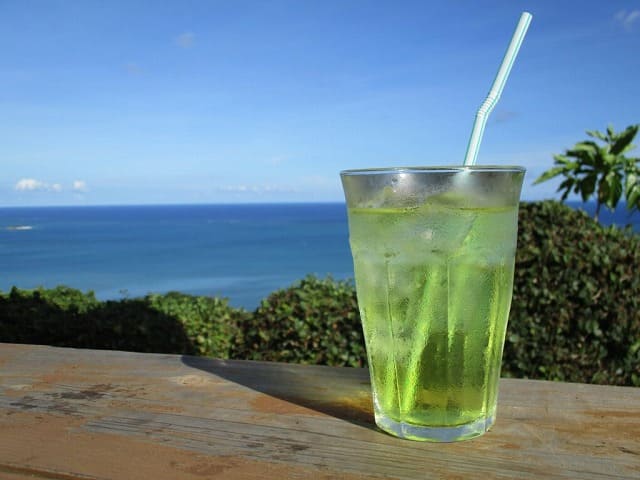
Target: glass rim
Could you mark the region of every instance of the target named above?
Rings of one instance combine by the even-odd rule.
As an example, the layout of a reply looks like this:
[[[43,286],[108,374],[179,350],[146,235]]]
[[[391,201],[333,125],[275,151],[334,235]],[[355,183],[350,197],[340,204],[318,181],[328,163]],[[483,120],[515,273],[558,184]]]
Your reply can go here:
[[[526,172],[526,168],[521,166],[511,165],[474,165],[470,166],[458,165],[451,165],[447,166],[424,166],[402,167],[384,167],[353,169],[348,169],[340,171],[341,176],[371,175],[394,174],[415,174],[438,173],[475,172],[498,173],[496,172],[509,173],[522,173]]]

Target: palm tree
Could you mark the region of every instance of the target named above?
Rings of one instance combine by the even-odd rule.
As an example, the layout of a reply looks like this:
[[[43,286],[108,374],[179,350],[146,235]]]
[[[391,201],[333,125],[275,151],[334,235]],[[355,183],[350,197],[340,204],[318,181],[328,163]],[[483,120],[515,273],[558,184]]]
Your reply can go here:
[[[588,136],[605,143],[601,146],[593,140],[581,141],[562,155],[554,155],[554,167],[548,170],[535,180],[534,185],[563,174],[565,178],[556,191],[562,191],[562,202],[566,199],[570,193],[579,193],[585,203],[595,192],[596,196],[596,209],[594,217],[597,221],[602,204],[614,211],[623,193],[624,193],[627,208],[631,211],[640,210],[640,158],[625,157],[625,153],[635,148],[632,142],[639,129],[640,125],[633,125],[618,133],[614,132],[613,127],[608,125],[606,135],[598,131],[586,131]]]

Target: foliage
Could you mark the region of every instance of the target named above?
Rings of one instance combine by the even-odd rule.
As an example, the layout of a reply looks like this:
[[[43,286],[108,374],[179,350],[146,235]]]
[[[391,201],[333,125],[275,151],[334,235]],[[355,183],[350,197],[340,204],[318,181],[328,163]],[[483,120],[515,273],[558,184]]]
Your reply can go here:
[[[21,290],[14,288],[7,294],[0,294],[0,341],[7,342],[42,344],[83,348],[111,349],[146,352],[197,354],[225,357],[229,355],[231,340],[235,335],[236,322],[247,312],[230,308],[226,300],[173,293],[162,295],[151,295],[143,298],[101,302],[97,300],[92,292],[84,294],[78,290],[65,287],[50,289]]]
[[[196,354],[221,358],[229,358],[234,341],[238,333],[239,324],[249,315],[245,310],[230,307],[227,300],[213,297],[187,295],[177,292],[171,292],[163,295],[155,294],[147,296],[146,300],[152,309],[178,321],[183,328],[186,335],[190,340]]]
[[[640,237],[627,230],[601,226],[582,211],[577,211],[556,202],[542,202],[521,204],[513,299],[503,362],[503,375],[577,382],[629,385],[640,385],[640,278],[637,269],[640,264]]]
[[[579,193],[585,202],[596,192],[596,208],[595,217],[597,221],[602,204],[614,211],[624,192],[627,208],[632,211],[640,209],[640,158],[625,157],[625,153],[634,148],[632,142],[639,129],[640,125],[634,125],[619,133],[614,132],[613,127],[609,126],[604,134],[598,131],[586,131],[590,137],[605,143],[602,147],[594,141],[589,140],[578,143],[563,155],[554,155],[554,167],[542,174],[533,184],[538,184],[560,175],[565,177],[564,181],[559,185],[558,190],[563,192],[561,197],[563,201],[572,193]]]
[[[241,335],[234,354],[237,358],[347,366],[364,366],[366,359],[362,329],[360,323],[354,286],[349,282],[326,279],[319,279],[313,276],[308,276],[298,283],[289,288],[276,291],[264,300],[252,316],[247,318],[241,327]]]
[[[29,291],[12,288],[9,293],[0,295],[0,340],[5,342],[26,343],[42,343],[61,346],[85,346],[91,342],[87,338],[95,334],[83,324],[82,320],[86,314],[98,306],[98,302],[92,292],[85,294],[77,290],[62,286],[48,290],[41,288]]]

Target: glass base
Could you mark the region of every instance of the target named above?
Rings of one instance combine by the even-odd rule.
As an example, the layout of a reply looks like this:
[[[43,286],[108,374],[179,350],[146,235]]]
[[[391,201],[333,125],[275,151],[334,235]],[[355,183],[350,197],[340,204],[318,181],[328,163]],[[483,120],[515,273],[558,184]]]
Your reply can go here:
[[[453,442],[471,439],[480,436],[489,430],[495,421],[495,415],[491,415],[487,417],[482,417],[470,423],[451,427],[416,425],[402,422],[398,422],[382,414],[375,413],[375,418],[376,424],[384,431],[392,435],[405,439],[420,441],[439,442]]]

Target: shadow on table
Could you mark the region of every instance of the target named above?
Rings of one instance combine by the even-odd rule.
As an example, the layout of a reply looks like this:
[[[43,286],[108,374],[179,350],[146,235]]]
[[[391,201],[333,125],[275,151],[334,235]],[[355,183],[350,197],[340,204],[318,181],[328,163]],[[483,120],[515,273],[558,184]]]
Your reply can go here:
[[[222,360],[201,357],[183,356],[182,360],[185,365],[220,377],[274,398],[282,400],[368,428],[375,429],[368,369],[331,367],[312,365],[303,365],[269,362]],[[283,407],[281,403],[268,398],[261,406],[267,410],[276,412]]]

